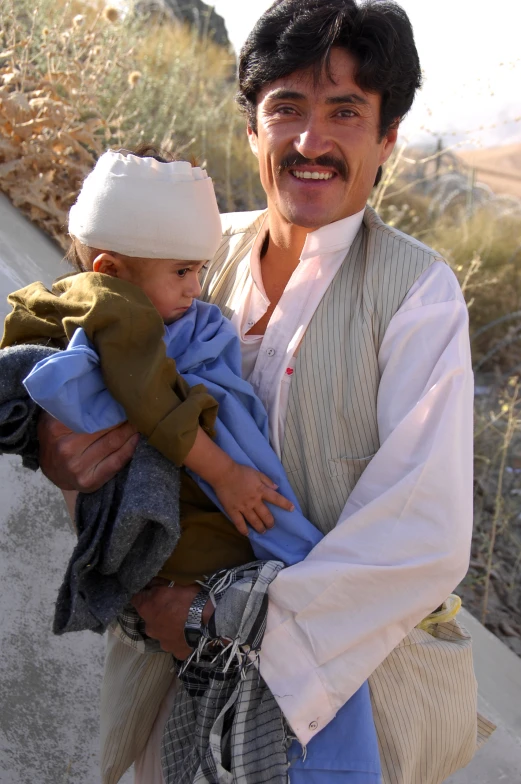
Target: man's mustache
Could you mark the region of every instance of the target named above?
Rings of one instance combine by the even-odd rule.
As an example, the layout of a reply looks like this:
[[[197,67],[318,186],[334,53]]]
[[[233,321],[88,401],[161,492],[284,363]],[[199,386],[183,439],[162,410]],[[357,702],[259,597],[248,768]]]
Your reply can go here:
[[[348,168],[344,161],[333,156],[327,155],[320,156],[314,159],[308,159],[296,152],[287,155],[281,161],[278,167],[278,175],[291,168],[298,168],[299,165],[304,166],[320,166],[334,169],[343,180],[347,180],[348,174]]]

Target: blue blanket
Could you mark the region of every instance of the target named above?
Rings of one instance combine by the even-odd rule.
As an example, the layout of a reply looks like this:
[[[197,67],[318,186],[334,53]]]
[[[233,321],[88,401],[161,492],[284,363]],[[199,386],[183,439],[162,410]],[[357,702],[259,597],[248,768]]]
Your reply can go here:
[[[277,559],[289,565],[302,561],[323,536],[303,515],[281,463],[269,445],[267,415],[250,384],[242,379],[240,345],[234,328],[215,306],[196,300],[184,317],[164,328],[167,354],[176,361],[178,371],[191,386],[202,383],[219,404],[215,442],[237,462],[251,466],[269,476],[279,487],[279,492],[294,503],[295,511],[290,513],[272,505],[275,527],[261,535],[250,528],[249,536],[257,559]],[[127,418],[124,411],[104,386],[98,355],[82,329],[78,329],[67,350],[39,362],[24,381],[28,393],[39,405],[76,432],[94,432],[123,422]],[[310,742],[305,759],[299,758],[289,771],[292,784],[336,781],[337,775],[350,784],[375,784],[380,781],[379,757],[367,683],[340,710],[332,722]],[[213,489],[194,474],[196,481],[217,506],[221,508]],[[290,752],[297,758],[297,744]]]

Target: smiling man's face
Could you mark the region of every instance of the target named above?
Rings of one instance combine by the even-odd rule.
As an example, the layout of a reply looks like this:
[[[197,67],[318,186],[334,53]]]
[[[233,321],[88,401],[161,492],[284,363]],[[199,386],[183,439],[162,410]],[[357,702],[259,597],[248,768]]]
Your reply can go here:
[[[344,49],[334,48],[331,55],[331,80],[325,72],[318,81],[314,81],[311,69],[295,72],[265,86],[257,97],[257,133],[248,127],[250,144],[259,161],[261,182],[267,195],[270,214],[292,224],[310,229],[315,229],[354,214],[364,207],[374,183],[378,167],[387,160],[395,144],[397,131],[392,128],[380,139],[380,95],[363,91],[355,82],[356,60]]]

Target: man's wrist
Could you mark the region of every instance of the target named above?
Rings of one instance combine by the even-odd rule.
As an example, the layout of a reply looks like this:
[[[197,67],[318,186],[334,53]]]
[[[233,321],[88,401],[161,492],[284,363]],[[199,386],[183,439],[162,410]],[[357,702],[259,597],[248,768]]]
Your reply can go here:
[[[207,627],[210,620],[214,613],[215,609],[212,599],[208,598],[202,613],[202,620],[203,626]]]
[[[204,623],[203,616],[204,611],[208,602],[208,592],[203,589],[198,592],[192,601],[189,608],[186,621],[184,627],[184,632],[185,640],[188,646],[193,649],[197,647],[203,632],[203,627]]]

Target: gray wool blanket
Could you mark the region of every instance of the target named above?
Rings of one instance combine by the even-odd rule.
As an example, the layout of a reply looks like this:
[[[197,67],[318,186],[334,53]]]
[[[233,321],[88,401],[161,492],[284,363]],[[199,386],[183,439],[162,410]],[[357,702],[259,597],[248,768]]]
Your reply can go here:
[[[13,454],[20,455],[24,466],[34,471],[39,468],[38,455],[37,424],[40,409],[28,395],[23,385],[23,380],[37,362],[57,352],[57,349],[39,345],[21,345],[0,350],[0,454]]]
[[[179,471],[156,450],[141,439],[131,463],[114,478],[93,494],[79,494],[76,509],[77,542],[68,565],[57,598],[53,630],[57,634],[88,629],[102,633],[123,609],[133,595],[144,587],[159,571],[179,540]],[[39,466],[38,458],[37,421],[41,409],[29,397],[22,382],[35,364],[57,350],[37,345],[21,345],[0,350],[0,453],[19,454],[25,467],[37,470]]]

